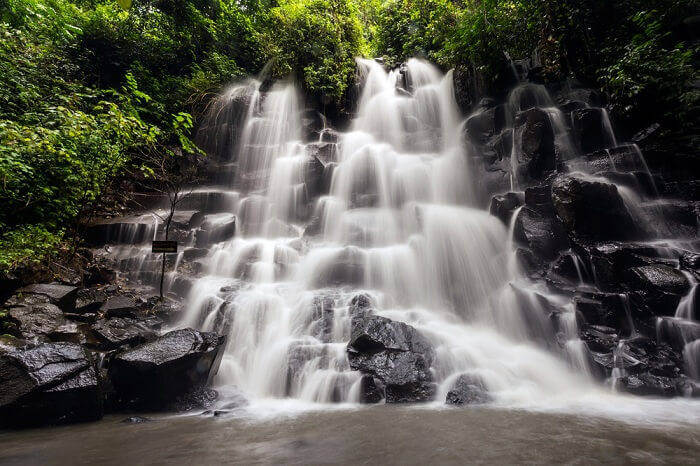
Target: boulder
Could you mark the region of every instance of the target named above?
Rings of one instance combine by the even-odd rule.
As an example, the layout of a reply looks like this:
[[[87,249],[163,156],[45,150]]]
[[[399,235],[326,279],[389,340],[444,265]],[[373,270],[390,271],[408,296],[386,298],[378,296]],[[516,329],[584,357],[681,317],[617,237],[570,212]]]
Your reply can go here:
[[[552,199],[557,216],[568,231],[580,237],[595,240],[633,239],[639,236],[639,230],[626,207],[615,185],[595,179],[571,175],[564,175],[556,178],[552,185]]]
[[[351,368],[378,379],[385,386],[386,402],[393,403],[427,401],[434,397],[435,390],[430,369],[434,356],[434,350],[428,341],[411,326],[381,317],[365,315],[353,318],[351,337],[348,346],[348,355]]]
[[[95,338],[95,342],[91,344],[101,350],[112,350],[127,345],[134,345],[142,343],[154,337],[155,333],[144,325],[133,319],[116,317],[108,319],[101,319],[91,326],[92,333]]]
[[[516,147],[517,179],[526,183],[543,179],[547,173],[555,170],[557,162],[554,130],[547,112],[538,108],[532,108],[517,115],[515,122],[515,135]]]
[[[657,376],[647,373],[642,374],[623,376],[617,380],[617,389],[624,392],[640,396],[671,397],[677,394],[676,384],[675,380],[667,377]]]
[[[56,305],[64,311],[70,312],[75,308],[75,304],[78,288],[78,287],[51,283],[53,284],[33,284],[20,289],[18,293],[40,295],[46,296],[52,304]]]
[[[81,314],[86,313],[97,313],[108,298],[108,294],[104,289],[98,288],[86,288],[84,289],[80,289],[77,294],[75,309],[75,313]]]
[[[36,339],[44,341],[48,340],[50,334],[66,323],[63,312],[55,305],[48,303],[40,303],[32,305],[26,305],[11,307],[6,311],[8,320],[16,330],[16,335],[29,340]]]
[[[455,405],[476,404],[482,404],[491,400],[481,380],[475,376],[467,374],[462,374],[456,380],[447,394],[446,399],[447,404]]]
[[[500,133],[506,124],[506,109],[503,104],[498,106],[486,106],[482,107],[473,114],[467,118],[464,124],[465,137],[471,142],[479,144],[484,144],[492,137]]]
[[[122,352],[114,357],[109,370],[110,378],[116,390],[121,404],[144,409],[164,409],[171,404],[203,389],[217,372],[223,352],[225,338],[212,333],[200,332],[190,329],[183,329],[170,332],[152,341]]]
[[[99,382],[95,368],[85,351],[79,345],[70,343],[48,343],[27,349],[19,348],[0,352],[0,425],[16,427],[98,420],[103,416],[103,408]]]
[[[631,289],[636,291],[635,296],[650,311],[650,315],[664,315],[669,316],[674,315],[679,303],[682,298],[691,289],[687,278],[678,270],[666,265],[655,264],[630,268],[625,275],[625,281]]]
[[[505,225],[509,225],[510,220],[513,213],[517,208],[523,205],[524,197],[522,193],[512,192],[508,192],[506,193],[493,196],[490,205],[489,210],[490,214],[500,219]]]
[[[137,316],[139,309],[135,299],[133,297],[126,295],[117,295],[106,300],[100,308],[100,312],[108,318],[117,317],[126,317],[133,318]]]
[[[547,260],[551,260],[557,257],[558,252],[568,248],[568,241],[561,225],[556,218],[552,218],[546,217],[529,207],[523,207],[519,212],[515,220],[513,235],[514,239],[521,244],[528,247],[537,257]]]
[[[574,135],[578,142],[581,149],[584,153],[591,152],[614,145],[614,141],[612,136],[607,113],[603,108],[584,108],[575,110],[571,114],[572,125]]]
[[[597,292],[578,292],[574,299],[574,307],[579,318],[588,325],[600,325],[622,330],[623,334],[628,335],[633,331],[634,323],[633,323],[629,304],[626,297],[622,294]]]

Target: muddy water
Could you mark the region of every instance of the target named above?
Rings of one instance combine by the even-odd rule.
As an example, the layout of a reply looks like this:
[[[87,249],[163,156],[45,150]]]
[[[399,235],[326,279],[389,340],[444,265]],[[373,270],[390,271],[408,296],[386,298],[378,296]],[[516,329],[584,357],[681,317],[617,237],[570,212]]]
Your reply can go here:
[[[700,423],[653,424],[642,421],[633,423],[574,415],[553,414],[486,408],[460,409],[429,409],[410,407],[373,406],[375,407],[324,410],[287,414],[256,412],[255,417],[244,411],[217,417],[200,415],[152,417],[153,421],[141,424],[124,424],[121,417],[109,417],[99,422],[72,426],[0,433],[0,464],[363,464],[520,464],[524,463],[569,464],[697,464],[700,447]]]

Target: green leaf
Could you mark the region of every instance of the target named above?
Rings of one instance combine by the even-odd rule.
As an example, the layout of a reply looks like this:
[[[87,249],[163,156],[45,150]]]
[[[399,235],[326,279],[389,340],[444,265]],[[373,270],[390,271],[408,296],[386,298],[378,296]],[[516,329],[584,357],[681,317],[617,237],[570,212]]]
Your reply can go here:
[[[122,8],[123,9],[128,11],[131,8],[132,4],[132,0],[117,0],[117,2]]]

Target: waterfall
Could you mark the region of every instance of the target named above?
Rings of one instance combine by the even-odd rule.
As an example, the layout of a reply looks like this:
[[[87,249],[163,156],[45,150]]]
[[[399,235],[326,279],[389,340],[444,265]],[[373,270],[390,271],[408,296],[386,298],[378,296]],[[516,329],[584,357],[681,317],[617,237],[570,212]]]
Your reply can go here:
[[[402,70],[387,71],[374,60],[357,59],[362,88],[357,113],[347,132],[337,134],[337,142],[303,141],[301,100],[293,83],[279,83],[263,94],[258,85],[248,83],[228,93],[238,96],[247,91],[247,106],[234,156],[238,171],[227,189],[233,200],[229,211],[237,216],[237,236],[212,246],[202,261],[205,273],[191,286],[181,325],[193,325],[227,334],[229,341],[217,381],[220,386],[235,386],[252,399],[289,397],[312,402],[357,402],[360,374],[350,369],[345,350],[350,334],[350,300],[360,292],[369,293],[380,315],[412,325],[432,342],[438,355],[432,368],[441,396],[460,373],[478,374],[497,402],[526,404],[535,399],[578,393],[593,384],[566,363],[573,353],[579,371],[584,363],[572,310],[559,316],[565,337],[571,341],[559,348],[554,337],[556,331],[545,308],[547,299],[518,274],[512,255],[510,233],[497,219],[474,206],[473,183],[460,141],[460,123],[453,93],[451,73],[443,74],[429,63],[412,58]],[[511,98],[514,109],[551,102],[541,88],[524,88]],[[315,195],[311,187],[318,176],[329,177],[327,194]],[[334,146],[323,160],[311,154],[325,143]]]

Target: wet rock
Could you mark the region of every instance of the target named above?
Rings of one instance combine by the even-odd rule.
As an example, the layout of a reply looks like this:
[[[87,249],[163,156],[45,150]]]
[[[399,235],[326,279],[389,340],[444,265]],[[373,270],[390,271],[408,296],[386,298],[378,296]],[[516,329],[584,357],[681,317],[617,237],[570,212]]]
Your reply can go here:
[[[604,109],[600,108],[583,108],[572,112],[571,116],[574,135],[578,142],[580,147],[583,152],[590,152],[612,146],[613,142],[610,132],[606,128],[606,123],[607,115]]]
[[[538,108],[532,108],[517,115],[515,123],[515,141],[520,141],[520,150],[515,150],[516,158],[518,179],[528,182],[543,179],[546,173],[553,171],[556,167],[556,151],[554,141],[554,131],[548,113]]]
[[[91,286],[99,284],[106,284],[114,282],[116,278],[116,271],[107,263],[95,261],[89,265],[85,271],[84,280],[84,285]]]
[[[617,382],[617,386],[620,391],[640,396],[648,396],[671,397],[677,394],[675,383],[673,379],[667,377],[655,376],[651,374],[645,373],[646,374],[632,375],[621,377]]]
[[[32,284],[19,290],[19,293],[25,294],[42,295],[47,297],[51,303],[56,305],[63,310],[70,312],[75,308],[75,304],[78,288],[74,286],[55,284]]]
[[[95,338],[94,346],[98,349],[105,350],[112,350],[127,345],[134,345],[142,343],[156,336],[154,332],[133,319],[115,317],[117,318],[101,319],[90,327]]]
[[[379,403],[384,397],[384,393],[381,382],[370,375],[363,375],[360,382],[360,402],[364,404],[372,404]]]
[[[369,294],[365,293],[361,293],[354,296],[351,300],[349,307],[350,315],[353,317],[367,314],[371,312],[374,305],[374,300]]]
[[[361,286],[365,278],[365,255],[364,251],[356,247],[348,246],[337,252],[334,258],[325,263],[316,273],[314,283],[317,288],[339,285],[348,285]]]
[[[631,239],[639,236],[639,231],[624,203],[615,185],[592,179],[587,179],[581,176],[565,175],[556,178],[552,185],[552,199],[557,216],[568,231],[583,238],[598,240]]]
[[[623,291],[624,285],[621,279],[630,268],[634,267],[654,264],[660,260],[656,257],[658,253],[655,248],[644,244],[614,242],[590,244],[572,241],[572,245],[579,256],[584,260],[594,276],[596,285],[606,291]]]
[[[183,259],[190,261],[197,259],[200,259],[206,257],[209,251],[205,248],[200,248],[192,247],[194,248],[189,248],[183,251]]]
[[[651,315],[674,315],[680,301],[684,295],[688,293],[690,285],[687,279],[680,271],[665,265],[656,264],[630,268],[626,274],[626,281],[630,288],[637,291],[636,296],[640,297],[646,307],[651,311]]]
[[[192,400],[195,404],[206,401],[211,397],[211,393],[203,389],[217,372],[223,352],[225,338],[212,333],[200,332],[190,329],[171,331],[155,340],[122,352],[113,358],[109,371],[110,377],[122,404],[143,409],[161,409],[173,403],[183,406],[187,405],[187,400]]]
[[[100,419],[103,415],[102,401],[97,374],[87,354],[79,345],[68,343],[47,343],[28,349],[15,349],[0,353],[0,424],[14,427],[87,421]]]
[[[132,416],[122,420],[121,422],[127,424],[139,424],[143,423],[152,422],[153,420],[149,418],[138,416]]]
[[[560,250],[568,249],[568,241],[560,223],[555,219],[546,217],[528,207],[523,207],[519,212],[515,220],[513,236],[516,241],[526,246],[538,257],[547,260],[551,260],[555,258]]]
[[[124,317],[135,318],[139,312],[139,308],[134,298],[126,295],[118,295],[107,299],[100,308],[100,312],[109,318],[116,317]]]
[[[592,325],[599,325],[616,328],[622,330],[623,334],[630,334],[634,326],[629,305],[624,295],[613,293],[591,292],[579,292],[574,298],[574,307],[580,318],[586,323]]]
[[[434,350],[428,341],[412,327],[403,323],[376,316],[361,316],[353,319],[351,337],[348,346],[348,355],[351,368],[373,376],[384,384],[387,403],[394,403],[427,401],[434,396],[435,388],[430,370],[434,357]]]
[[[506,121],[506,110],[503,104],[498,106],[485,106],[481,108],[475,113],[468,117],[464,125],[465,136],[468,140],[478,144],[484,144],[492,137],[498,134],[505,127]]]
[[[40,303],[33,305],[24,305],[10,308],[6,310],[7,316],[7,320],[13,325],[16,330],[16,336],[28,339],[48,340],[48,335],[56,330],[60,327],[65,324],[65,319],[63,314],[57,306],[47,303]]]
[[[475,376],[467,374],[462,374],[456,380],[447,394],[446,399],[447,404],[455,405],[476,404],[482,404],[491,400],[481,380]]]
[[[231,220],[223,223],[210,224],[206,223],[196,232],[196,247],[201,248],[208,245],[226,241],[234,237],[236,232],[237,224],[235,217]]]
[[[304,163],[303,173],[303,177],[306,187],[309,199],[313,199],[324,192],[325,178],[324,179],[325,168],[324,164],[321,160],[321,157],[328,161],[333,160],[334,149],[335,145],[327,144],[317,147],[318,151],[317,155],[307,158]]]
[[[679,258],[679,264],[680,268],[691,272],[700,273],[700,254],[695,253],[688,251],[683,252]]]
[[[489,209],[490,214],[500,219],[505,225],[509,225],[511,217],[514,211],[524,203],[524,197],[522,193],[508,192],[507,193],[493,196]]]
[[[584,281],[585,277],[585,271],[574,253],[569,252],[565,252],[560,254],[554,262],[550,266],[547,277],[562,279],[573,284],[577,284]]]
[[[317,359],[319,367],[326,367],[328,363],[328,356],[325,347],[319,344],[305,344],[302,342],[295,343],[288,348],[287,357],[287,367],[286,394],[290,395],[295,384],[302,375],[303,370],[306,364]]]
[[[684,350],[687,343],[700,339],[700,323],[674,317],[661,317],[657,324],[657,332],[660,340],[666,342],[673,347],[676,351],[681,352]]]
[[[610,353],[618,345],[619,339],[617,332],[614,328],[597,325],[582,325],[579,333],[581,340],[585,342],[589,350],[596,353]]]
[[[98,288],[87,288],[83,289],[80,289],[77,293],[75,312],[80,314],[85,313],[94,313],[99,311],[103,304],[107,301],[108,297],[107,293],[105,290]]]
[[[544,264],[531,250],[520,247],[515,250],[515,255],[518,266],[528,277],[535,278],[540,278],[544,272]]]

